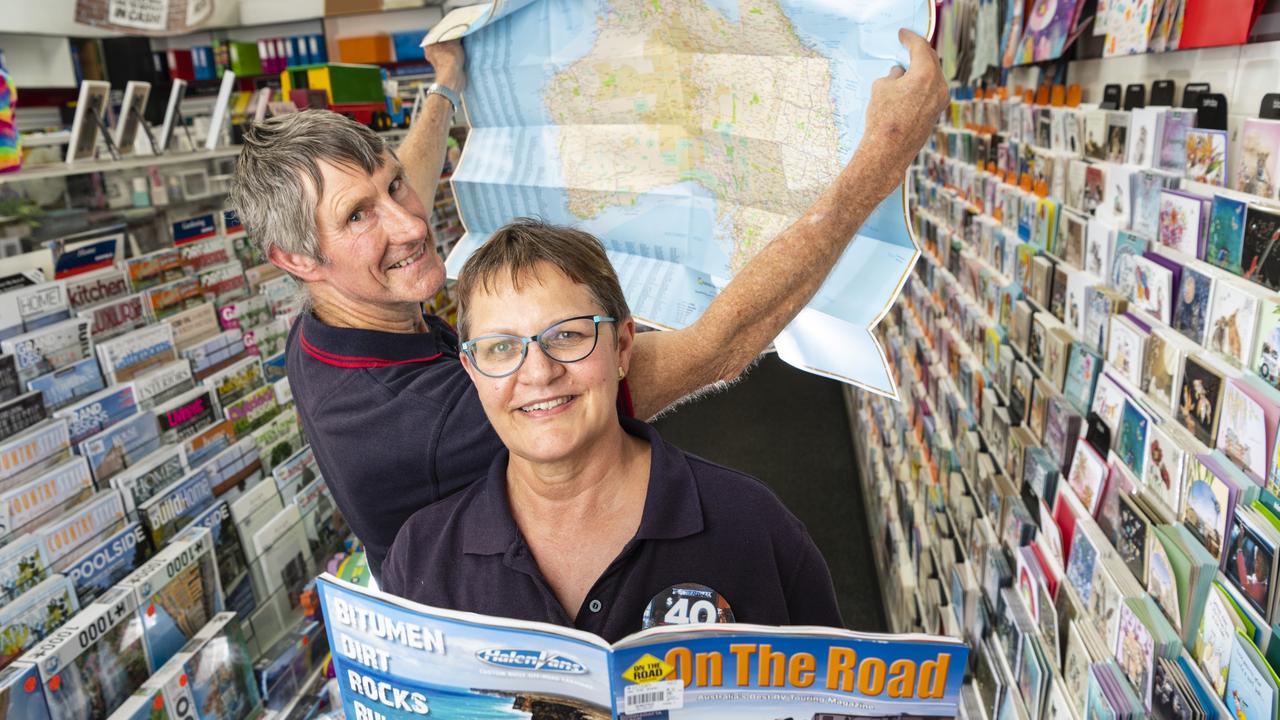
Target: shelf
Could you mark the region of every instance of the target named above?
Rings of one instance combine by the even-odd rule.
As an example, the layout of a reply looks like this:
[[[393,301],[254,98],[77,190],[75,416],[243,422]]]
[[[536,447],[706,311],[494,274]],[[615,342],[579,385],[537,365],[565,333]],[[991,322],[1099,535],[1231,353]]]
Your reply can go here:
[[[16,173],[0,174],[0,186],[11,183],[65,177],[74,175],[125,170],[148,167],[200,162],[237,156],[241,149],[240,145],[221,147],[215,150],[165,154],[160,156],[150,155],[132,155],[117,161],[83,161],[70,164],[54,163],[25,167]],[[402,140],[409,130],[395,129],[378,134],[394,145]]]
[[[130,156],[118,161],[86,161],[69,164],[64,163],[48,164],[27,167],[15,173],[0,175],[0,185],[24,181],[40,180],[92,173],[125,170],[146,167],[205,161],[237,156],[241,146],[232,146],[209,151],[168,154],[158,156],[150,155]]]

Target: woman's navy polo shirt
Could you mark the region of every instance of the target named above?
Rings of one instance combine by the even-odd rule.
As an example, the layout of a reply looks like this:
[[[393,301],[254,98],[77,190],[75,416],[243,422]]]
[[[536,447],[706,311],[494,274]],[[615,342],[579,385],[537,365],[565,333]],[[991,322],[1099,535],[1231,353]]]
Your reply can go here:
[[[382,567],[381,589],[430,606],[571,626],[599,635],[611,643],[642,628],[642,618],[649,601],[666,589],[686,582],[710,587],[727,600],[737,622],[777,625],[843,626],[827,565],[801,522],[759,480],[686,453],[665,442],[651,426],[626,417],[621,421],[627,432],[651,444],[651,471],[644,510],[638,532],[590,589],[574,622],[569,618],[540,571],[513,518],[508,501],[506,479],[508,451],[501,450],[488,469],[487,477],[467,490],[417,512],[403,527]]]
[[[477,394],[460,361],[457,335],[446,321],[427,315],[428,332],[404,334],[329,326],[305,312],[292,326],[286,349],[287,370],[301,424],[328,487],[353,532],[363,543],[375,575],[402,525],[412,514],[482,478],[494,457],[504,447],[487,420]],[[620,409],[629,415],[629,397],[624,386],[619,399]]]

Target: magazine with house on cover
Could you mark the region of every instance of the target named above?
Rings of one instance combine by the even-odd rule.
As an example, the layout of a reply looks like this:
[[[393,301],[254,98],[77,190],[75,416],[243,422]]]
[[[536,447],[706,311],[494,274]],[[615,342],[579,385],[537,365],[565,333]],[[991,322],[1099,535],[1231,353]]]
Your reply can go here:
[[[326,573],[317,581],[344,710],[348,718],[379,717],[396,720],[427,715],[438,719],[557,717],[604,719],[651,718],[717,720],[752,718],[874,717],[955,718],[969,649],[958,639],[921,635],[882,635],[812,627],[775,627],[741,624],[660,627],[637,633],[611,646],[599,637],[570,628],[431,608],[348,583]]]

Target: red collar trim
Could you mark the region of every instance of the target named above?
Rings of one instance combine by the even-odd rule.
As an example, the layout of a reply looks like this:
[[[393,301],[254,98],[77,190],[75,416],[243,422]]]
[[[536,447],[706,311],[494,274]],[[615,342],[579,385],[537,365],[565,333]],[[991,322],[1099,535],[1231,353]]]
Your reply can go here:
[[[312,345],[306,338],[301,327],[299,327],[299,340],[304,351],[320,362],[336,367],[349,369],[378,368],[434,361],[440,357],[443,353],[437,353],[431,356],[395,361],[371,357],[345,356],[326,352]]]

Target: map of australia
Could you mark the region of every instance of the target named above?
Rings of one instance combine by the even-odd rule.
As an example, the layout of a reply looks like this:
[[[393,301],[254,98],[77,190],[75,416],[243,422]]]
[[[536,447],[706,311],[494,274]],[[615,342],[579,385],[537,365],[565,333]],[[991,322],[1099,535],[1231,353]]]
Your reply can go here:
[[[860,141],[872,81],[907,59],[895,32],[900,27],[929,31],[930,0],[499,0],[450,13],[424,42],[465,36],[468,84],[464,101],[472,132],[452,181],[467,232],[447,262],[451,276],[489,234],[516,217],[533,216],[586,229],[605,242],[637,319],[660,328],[680,328],[694,321],[724,285],[765,245],[796,220],[838,175]],[[890,197],[863,227],[816,298],[775,343],[782,357],[793,365],[888,394],[895,393],[881,351],[870,332],[895,297],[918,254],[906,227],[901,192]]]

